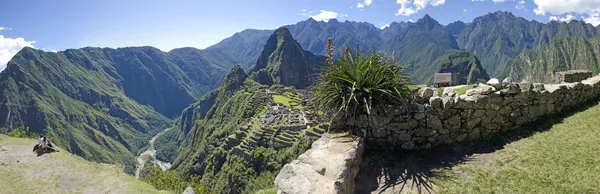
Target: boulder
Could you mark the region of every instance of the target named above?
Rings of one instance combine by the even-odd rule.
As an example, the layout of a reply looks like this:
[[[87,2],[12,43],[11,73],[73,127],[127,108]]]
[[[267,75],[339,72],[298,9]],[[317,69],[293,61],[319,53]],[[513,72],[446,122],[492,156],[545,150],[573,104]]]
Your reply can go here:
[[[447,97],[452,97],[456,96],[457,92],[456,94],[456,88],[452,87],[448,87],[444,88],[442,96],[444,97],[449,96]]]
[[[434,95],[434,88],[428,87],[423,87],[418,90],[418,96],[424,99],[428,99]]]
[[[434,96],[435,97],[431,97],[429,100],[430,105],[434,108],[441,108],[442,106],[442,99],[438,96]]]
[[[427,119],[427,127],[435,130],[439,130],[443,128],[442,123],[440,119],[438,117],[434,116],[429,116]]]
[[[486,84],[491,86],[495,88],[497,90],[498,90],[502,89],[502,85],[499,80],[495,78],[491,78]]]
[[[533,87],[532,85],[533,89],[531,90],[538,92],[544,91],[545,89],[544,84],[540,83],[533,83]]]
[[[518,84],[518,85],[522,92],[528,92],[532,90],[533,88],[533,84],[529,82],[525,81],[522,81],[522,82]]]
[[[508,86],[509,85],[513,83],[513,81],[511,77],[506,77],[502,82],[502,84],[503,88],[507,88]]]
[[[443,97],[441,98],[442,102],[442,107],[445,109],[449,109],[453,107],[455,102],[454,98],[450,97]]]
[[[503,95],[512,95],[517,94],[521,92],[520,86],[514,83],[510,83],[503,88],[505,89],[500,90],[500,94]]]
[[[496,91],[497,90],[493,87],[485,84],[481,84],[481,83],[477,85],[473,88],[467,90],[466,94],[468,95],[466,96],[478,95],[476,94],[483,95],[487,95],[492,93]]]
[[[361,137],[352,138],[344,137],[329,138],[326,134],[312,144],[311,148],[301,155],[299,159],[287,164],[281,169],[274,182],[280,193],[295,194],[308,194],[315,193],[334,194],[353,193],[355,188],[354,181],[357,174],[364,147]]]
[[[192,189],[194,188],[188,187],[184,190],[183,194],[195,194],[194,190]]]

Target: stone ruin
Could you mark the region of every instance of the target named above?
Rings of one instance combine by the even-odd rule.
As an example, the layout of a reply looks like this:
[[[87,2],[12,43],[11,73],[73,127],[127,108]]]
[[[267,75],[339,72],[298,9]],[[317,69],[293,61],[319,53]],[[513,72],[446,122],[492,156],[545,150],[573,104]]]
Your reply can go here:
[[[592,72],[585,70],[571,70],[569,71],[557,72],[555,75],[555,83],[559,84],[562,83],[570,83],[579,82],[593,76]]]
[[[545,116],[555,114],[591,101],[597,101],[600,96],[600,76],[594,76],[578,82],[555,84],[525,83],[514,83],[509,77],[501,82],[495,78],[484,84],[475,85],[467,90],[466,94],[459,95],[451,88],[445,88],[442,94],[436,94],[434,88],[422,88],[417,92],[415,101],[421,100],[421,103],[413,103],[407,107],[398,107],[392,114],[374,118],[372,124],[364,126],[367,121],[357,121],[350,123],[365,129],[368,148],[373,149],[382,149],[397,148],[409,150],[424,149],[467,141],[478,141],[495,133],[511,130],[515,130],[527,123],[535,121]],[[360,136],[350,140],[328,138],[326,135],[315,141],[310,149],[293,161],[282,168],[274,182],[278,189],[278,193],[297,194],[318,193],[339,194],[354,193],[354,181],[358,172],[364,147],[363,140]]]
[[[595,76],[579,82],[557,84],[515,83],[506,78],[502,83],[495,79],[490,80],[487,84],[478,84],[467,90],[466,94],[458,95],[452,91],[444,90],[443,94],[434,95],[436,89],[426,87],[419,90],[416,95],[424,103],[411,103],[407,110],[399,109],[393,114],[375,117],[370,125],[365,125],[366,121],[358,121],[350,123],[366,130],[366,141],[370,148],[379,149],[399,148],[407,150],[428,149],[438,146],[468,141],[474,141],[483,139],[495,133],[516,129],[527,123],[534,121],[546,115],[551,115],[599,98],[600,94],[600,76]]]

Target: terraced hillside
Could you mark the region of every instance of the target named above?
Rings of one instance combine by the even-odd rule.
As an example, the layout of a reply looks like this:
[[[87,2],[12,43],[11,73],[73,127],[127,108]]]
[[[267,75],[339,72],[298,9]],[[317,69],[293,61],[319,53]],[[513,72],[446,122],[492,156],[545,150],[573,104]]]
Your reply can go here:
[[[209,93],[201,100],[184,111],[176,126],[157,139],[155,143],[159,159],[162,153],[169,153],[176,152],[176,155],[163,154],[166,161],[174,163],[171,169],[186,177],[199,176],[200,180],[188,180],[197,185],[211,185],[205,187],[207,192],[239,193],[250,192],[273,187],[273,180],[282,166],[294,159],[302,152],[327,129],[327,124],[321,122],[319,115],[313,113],[311,104],[306,101],[307,91],[279,85],[268,86],[257,83],[237,65],[230,71],[219,90]]]

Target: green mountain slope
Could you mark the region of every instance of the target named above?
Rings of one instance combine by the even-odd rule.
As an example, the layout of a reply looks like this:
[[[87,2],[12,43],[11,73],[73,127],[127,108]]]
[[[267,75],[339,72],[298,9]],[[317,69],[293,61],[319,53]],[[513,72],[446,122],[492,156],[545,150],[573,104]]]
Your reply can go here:
[[[48,135],[56,144],[71,152],[93,161],[123,164],[127,172],[133,172],[134,164],[134,156],[151,136],[172,123],[169,117],[175,116],[191,103],[219,83],[219,77],[224,76],[224,72],[201,62],[188,61],[184,58],[173,57],[157,49],[149,47],[119,48],[118,49],[98,48],[71,49],[57,53],[45,52],[29,48],[25,48],[14,57],[0,76],[0,131],[5,133],[20,125],[28,127],[31,132]]]
[[[441,63],[439,72],[444,73],[452,73],[453,84],[456,85],[473,84],[477,82],[485,82],[490,79],[487,73],[486,73],[477,57],[465,51],[456,51],[458,52],[443,56],[440,60],[440,64]]]
[[[310,85],[310,77],[319,72],[326,62],[326,57],[322,56],[317,56],[308,51],[303,50],[301,46],[294,39],[287,28],[283,27],[278,29],[270,36],[262,50],[256,63],[250,70],[250,72],[257,72],[257,75],[263,77],[270,77],[264,73],[263,69],[270,73],[274,83],[300,88],[304,88]],[[270,82],[266,78],[260,79],[263,83]]]
[[[255,64],[258,54],[268,38],[273,32],[273,30],[255,30],[249,29],[236,33],[230,37],[225,39],[220,42],[201,51],[200,52],[207,60],[226,68],[230,68],[239,63],[242,67],[247,68]]]
[[[507,74],[507,67],[520,52],[527,48],[533,48],[536,37],[538,37],[543,24],[533,21],[529,21],[507,12],[498,11],[474,19],[460,34],[457,41],[461,47],[474,54],[480,59],[483,66],[490,75],[496,77],[502,77]]]
[[[600,72],[599,62],[600,60],[600,37],[596,37],[588,40],[584,37],[568,37],[554,40],[547,45],[540,48],[537,52],[530,50],[526,50],[517,57],[511,67],[510,76],[516,80],[526,80],[534,82],[553,82],[555,72],[571,70],[589,70],[595,73]]]
[[[590,38],[598,35],[596,28],[589,24],[579,21],[573,20],[567,23],[552,21],[545,24],[535,21],[528,21],[523,18],[515,16],[508,12],[498,11],[474,19],[471,23],[466,26],[457,39],[460,47],[474,54],[480,59],[483,66],[491,76],[500,78],[508,76],[510,72],[510,65],[515,58],[522,52],[527,49],[535,50],[547,44],[551,41],[558,38],[580,36]]]

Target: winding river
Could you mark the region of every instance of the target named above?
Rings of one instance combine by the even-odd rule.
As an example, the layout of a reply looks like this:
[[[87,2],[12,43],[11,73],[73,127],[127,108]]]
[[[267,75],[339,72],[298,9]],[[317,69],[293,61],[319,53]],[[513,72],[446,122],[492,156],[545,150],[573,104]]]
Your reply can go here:
[[[140,154],[136,157],[137,164],[135,176],[138,180],[145,165],[149,163],[153,164],[158,166],[164,171],[168,170],[171,167],[171,163],[161,161],[156,158],[156,151],[154,148],[154,143],[155,141],[158,137],[166,132],[172,128],[168,128],[157,134],[149,141],[149,145],[148,150],[145,151]]]

